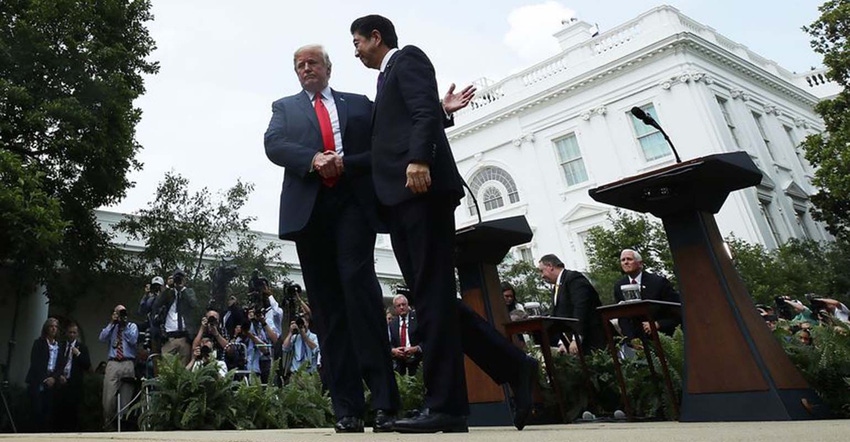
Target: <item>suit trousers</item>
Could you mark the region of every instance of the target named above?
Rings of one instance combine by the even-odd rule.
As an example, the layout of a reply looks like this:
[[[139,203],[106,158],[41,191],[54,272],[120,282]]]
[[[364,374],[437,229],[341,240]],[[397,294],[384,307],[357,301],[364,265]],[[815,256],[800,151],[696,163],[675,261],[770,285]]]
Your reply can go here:
[[[398,389],[393,372],[382,300],[382,291],[374,269],[374,250],[376,234],[354,196],[349,182],[343,178],[333,188],[321,187],[310,220],[295,240],[322,357],[322,364],[329,380],[329,389],[337,419],[348,416],[362,417],[364,410],[363,380],[372,394],[372,408],[395,412],[400,406]]]
[[[416,311],[421,345],[423,349],[423,372],[426,391],[425,404],[431,411],[455,415],[468,415],[469,411],[466,389],[463,354],[458,317],[458,305],[453,260],[455,237],[454,209],[457,205],[456,198],[446,194],[429,193],[386,208],[393,249],[406,283],[411,290],[411,302]]]
[[[121,408],[125,407],[132,398],[134,387],[130,384],[121,381],[124,378],[135,378],[134,360],[124,360],[122,361],[108,361],[104,376],[103,392],[102,399],[105,422],[110,422],[117,412],[117,393],[120,388],[121,396]]]

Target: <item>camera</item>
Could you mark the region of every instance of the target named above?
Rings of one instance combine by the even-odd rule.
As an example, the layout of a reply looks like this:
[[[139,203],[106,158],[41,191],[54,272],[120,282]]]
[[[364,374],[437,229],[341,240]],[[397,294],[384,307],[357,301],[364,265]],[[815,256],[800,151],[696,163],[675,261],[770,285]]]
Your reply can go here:
[[[209,358],[211,354],[211,348],[206,345],[202,345],[200,348],[200,357],[205,360]]]
[[[180,269],[176,269],[173,274],[172,277],[173,282],[175,286],[179,286],[184,284],[185,277],[185,273],[181,270]]]
[[[298,316],[297,314],[295,321],[295,325],[300,329],[305,327],[305,321],[303,315],[304,314],[299,314]]]
[[[777,315],[781,318],[786,320],[790,320],[794,318],[797,314],[796,310],[790,305],[786,302],[791,300],[786,297],[778,296],[774,298],[776,306]]]
[[[213,316],[209,316],[208,318],[207,316],[207,323],[208,327],[212,327],[213,328],[218,326],[218,321],[217,317]]]
[[[118,311],[118,316],[119,320],[123,322],[127,321],[128,317],[128,314],[126,309],[123,309]]]

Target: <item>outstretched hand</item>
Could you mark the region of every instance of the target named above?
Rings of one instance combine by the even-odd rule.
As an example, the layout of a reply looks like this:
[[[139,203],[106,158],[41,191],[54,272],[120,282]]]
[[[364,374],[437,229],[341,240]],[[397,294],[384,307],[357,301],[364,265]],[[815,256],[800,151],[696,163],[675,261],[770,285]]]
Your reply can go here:
[[[454,92],[456,86],[453,82],[450,86],[443,99],[443,106],[446,113],[451,114],[467,106],[474,96],[476,89],[473,85],[467,85],[464,89],[457,93]]]

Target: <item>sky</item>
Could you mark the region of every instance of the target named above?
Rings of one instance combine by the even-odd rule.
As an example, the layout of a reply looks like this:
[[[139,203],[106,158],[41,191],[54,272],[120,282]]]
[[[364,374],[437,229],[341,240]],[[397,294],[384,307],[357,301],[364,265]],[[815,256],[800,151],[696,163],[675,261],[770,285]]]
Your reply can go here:
[[[561,21],[573,17],[597,25],[602,33],[665,3],[791,71],[802,72],[822,65],[820,56],[811,50],[808,37],[800,28],[817,20],[820,1],[814,0],[702,0],[660,1],[638,0],[527,1],[517,0],[451,1],[363,0],[295,2],[287,0],[152,0],[154,20],[147,25],[158,49],[149,57],[161,64],[159,74],[146,77],[146,93],[135,102],[144,114],[135,135],[142,148],[138,156],[144,168],[129,175],[135,185],[121,202],[106,209],[130,214],[147,207],[166,172],[173,171],[189,179],[192,192],[205,187],[214,193],[230,188],[240,179],[256,186],[242,214],[257,218],[251,228],[276,234],[283,169],[271,163],[264,154],[263,136],[271,116],[272,101],[301,91],[292,66],[292,54],[300,45],[323,44],[332,60],[331,88],[374,96],[377,71],[367,69],[355,58],[349,28],[355,18],[376,12],[393,20],[401,45],[414,44],[426,51],[435,66],[442,95],[452,81],[462,86],[484,77],[496,81],[559,52],[553,34],[561,27]]]

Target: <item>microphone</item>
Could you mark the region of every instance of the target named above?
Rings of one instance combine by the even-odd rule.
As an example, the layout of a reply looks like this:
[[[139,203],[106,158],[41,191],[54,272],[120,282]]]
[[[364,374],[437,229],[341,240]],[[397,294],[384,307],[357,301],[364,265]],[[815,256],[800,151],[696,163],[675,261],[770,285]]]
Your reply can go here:
[[[481,224],[482,222],[482,218],[480,208],[474,194],[468,185],[465,180],[461,180],[464,187],[468,190],[469,194],[469,195],[472,199],[477,213],[478,223]]]
[[[681,163],[681,160],[672,142],[666,133],[660,125],[656,122],[652,116],[647,114],[643,110],[638,107],[632,107],[630,111],[632,115],[641,120],[645,124],[649,126],[653,127],[660,131],[666,141],[669,145],[673,153],[677,163]]]

